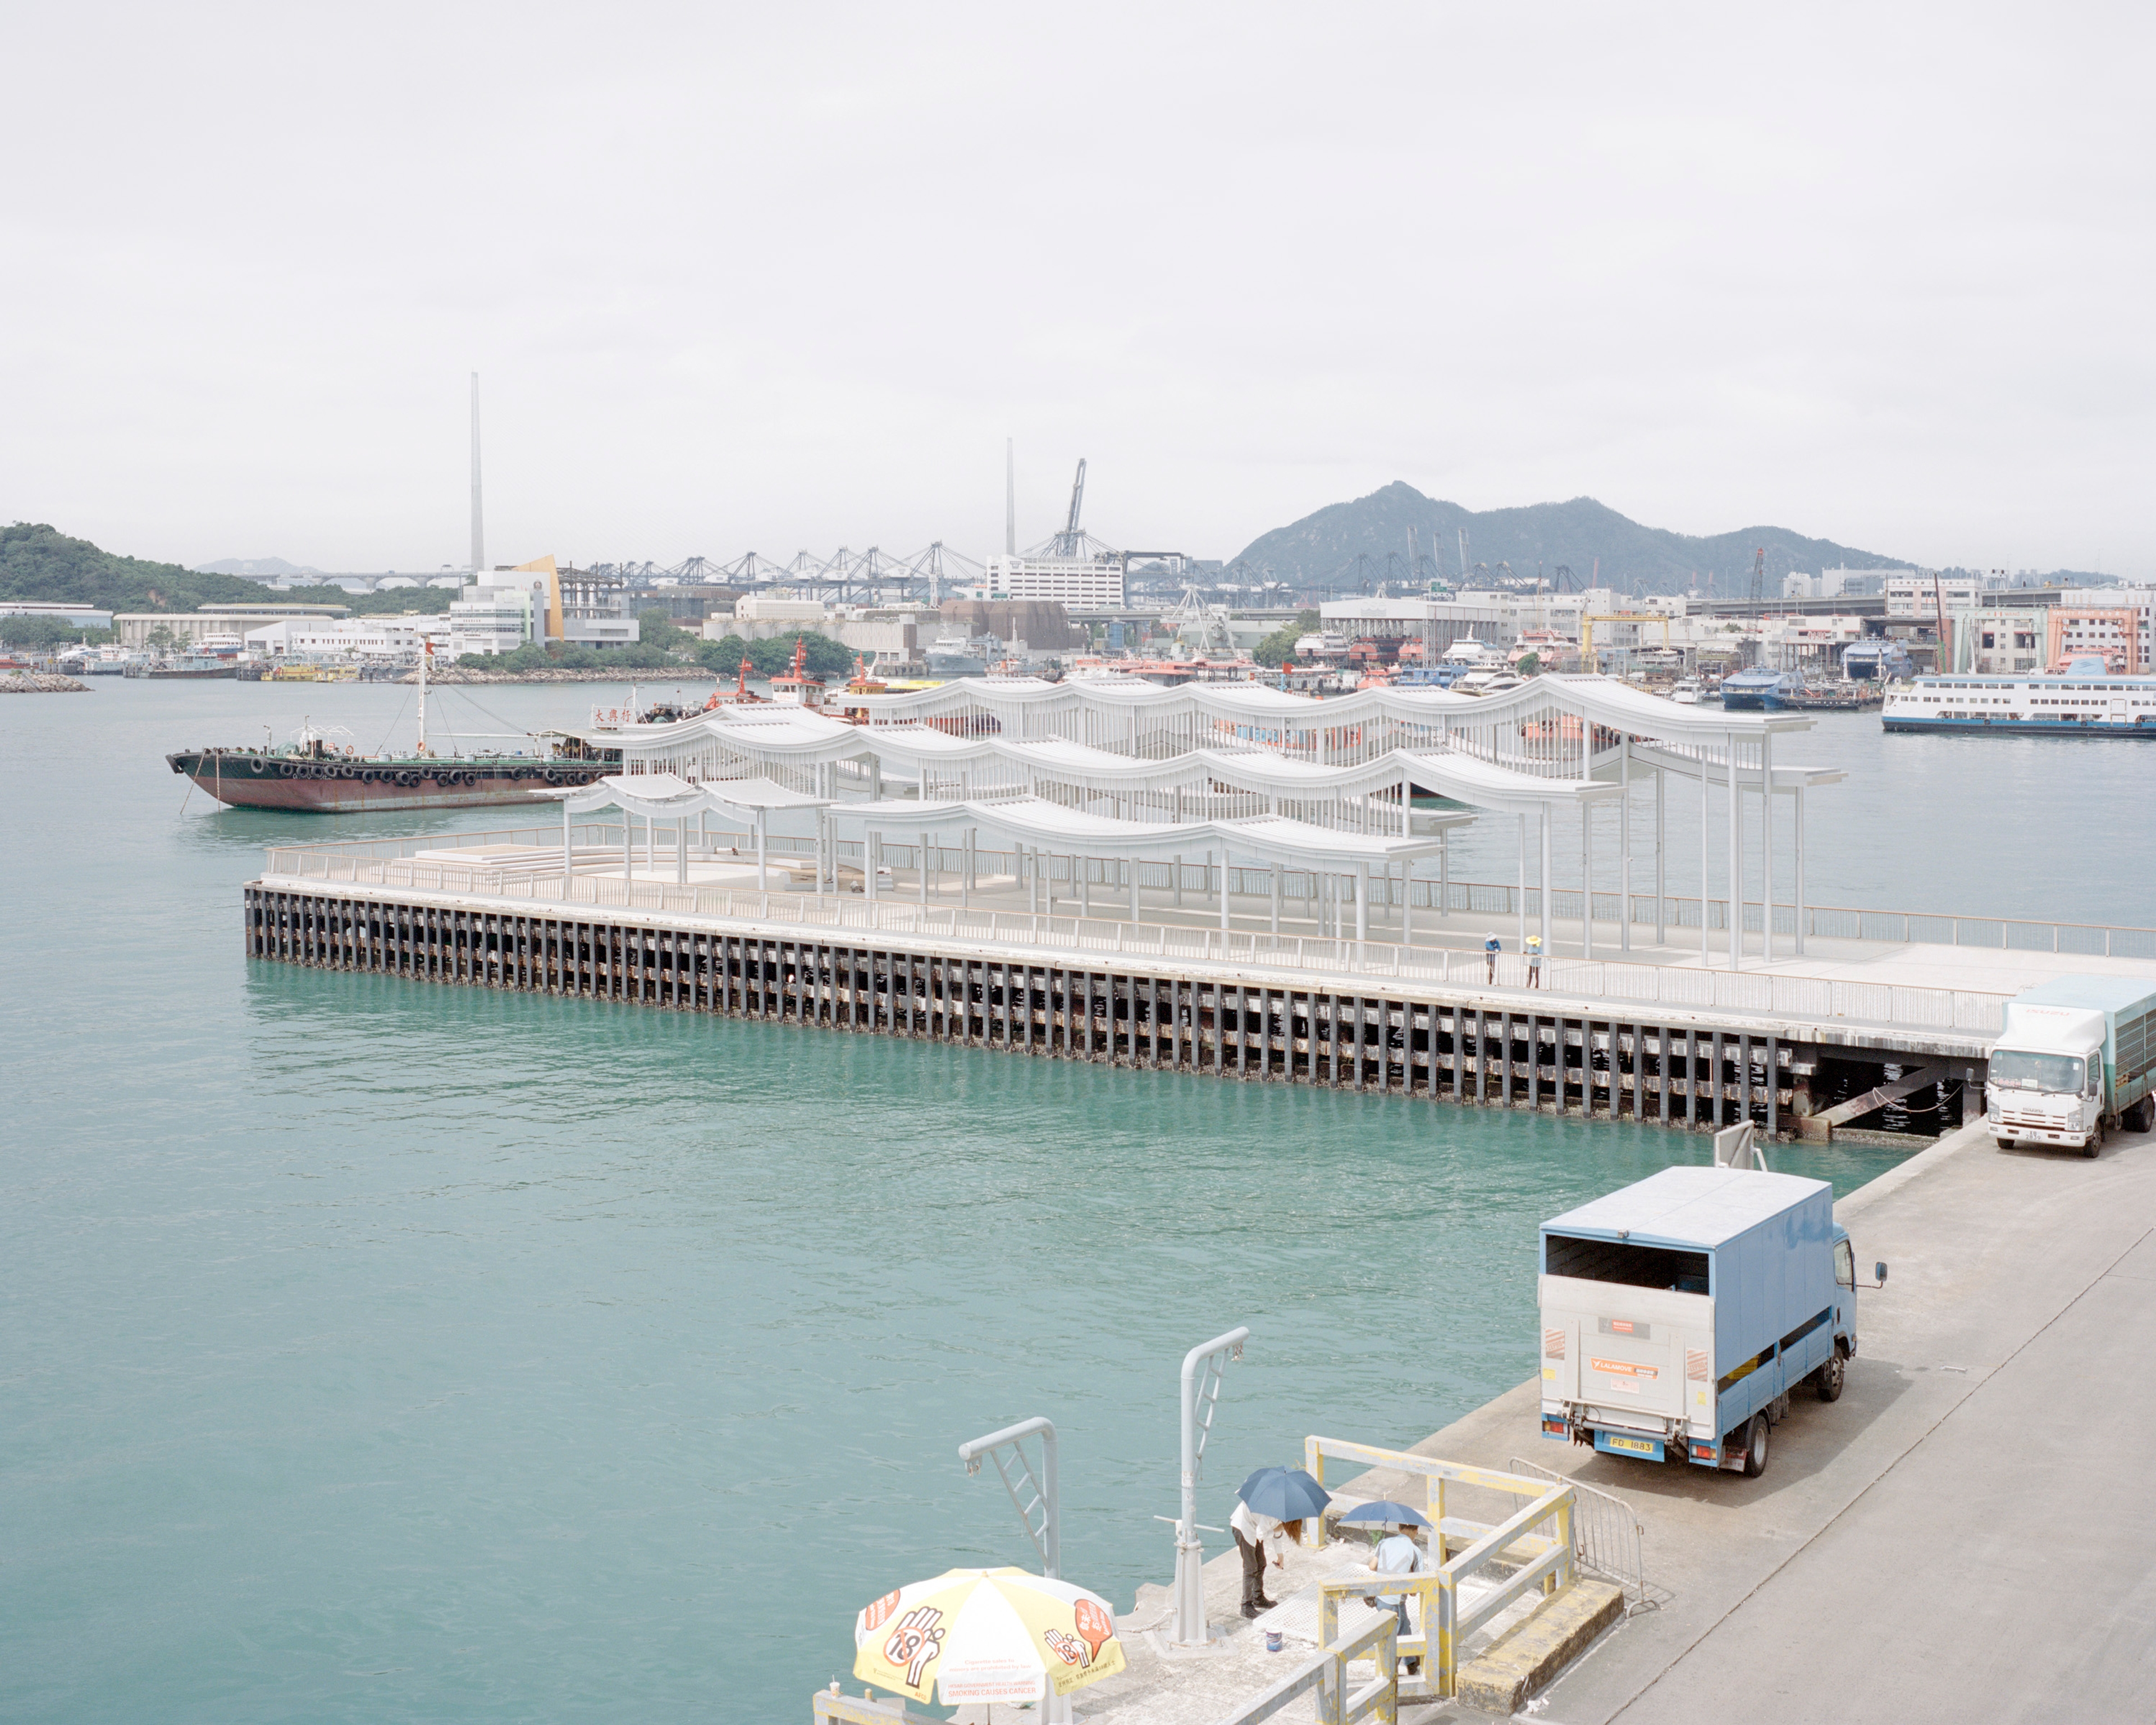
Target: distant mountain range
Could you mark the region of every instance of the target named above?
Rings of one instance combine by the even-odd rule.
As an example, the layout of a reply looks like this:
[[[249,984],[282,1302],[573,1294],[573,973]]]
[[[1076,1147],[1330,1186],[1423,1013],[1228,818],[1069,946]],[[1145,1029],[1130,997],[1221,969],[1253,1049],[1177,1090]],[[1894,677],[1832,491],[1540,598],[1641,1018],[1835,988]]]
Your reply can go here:
[[[280,557],[257,559],[226,558],[192,567],[195,572],[222,574],[249,578],[285,578],[296,576],[319,576],[325,572],[311,566],[295,566]]]
[[[1500,562],[1518,577],[1553,578],[1559,566],[1568,567],[1578,587],[1598,583],[1622,591],[1680,592],[1696,585],[1732,597],[1748,593],[1755,550],[1764,548],[1769,593],[1779,593],[1782,576],[1796,570],[1914,567],[1903,560],[1765,525],[1709,536],[1695,536],[1640,525],[1590,498],[1479,512],[1428,496],[1398,480],[1364,497],[1330,506],[1257,538],[1235,560],[1297,587],[1334,585],[1343,595],[1389,579],[1399,583],[1435,575],[1458,585],[1462,579],[1460,531],[1466,531],[1468,566],[1486,565],[1490,579],[1501,576]],[[1410,529],[1419,556],[1418,568],[1409,568]]]

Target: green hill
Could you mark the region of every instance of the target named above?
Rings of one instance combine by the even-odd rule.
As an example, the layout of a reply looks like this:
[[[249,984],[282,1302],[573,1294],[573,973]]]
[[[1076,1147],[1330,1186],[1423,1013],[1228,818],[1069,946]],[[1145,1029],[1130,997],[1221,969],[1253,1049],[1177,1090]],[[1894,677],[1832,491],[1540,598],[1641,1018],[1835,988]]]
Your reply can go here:
[[[0,598],[85,603],[120,611],[188,612],[207,604],[261,603],[343,604],[355,615],[444,612],[453,594],[445,589],[419,588],[357,595],[327,583],[271,593],[260,582],[108,552],[88,542],[61,535],[49,525],[18,522],[0,528]]]
[[[1766,525],[1713,536],[1695,536],[1643,526],[1589,498],[1478,512],[1424,495],[1404,482],[1395,482],[1365,497],[1328,506],[1255,540],[1238,558],[1251,570],[1301,588],[1332,586],[1343,596],[1388,578],[1398,583],[1434,573],[1457,585],[1461,580],[1459,531],[1467,531],[1469,565],[1484,564],[1491,578],[1502,561],[1520,578],[1553,577],[1559,565],[1569,567],[1578,586],[1589,585],[1599,562],[1599,584],[1622,591],[1678,592],[1707,581],[1723,596],[1748,592],[1755,548],[1765,548],[1769,591],[1778,593],[1784,573],[1831,567],[1912,567],[1907,562]],[[1410,527],[1420,555],[1418,572],[1408,568]]]

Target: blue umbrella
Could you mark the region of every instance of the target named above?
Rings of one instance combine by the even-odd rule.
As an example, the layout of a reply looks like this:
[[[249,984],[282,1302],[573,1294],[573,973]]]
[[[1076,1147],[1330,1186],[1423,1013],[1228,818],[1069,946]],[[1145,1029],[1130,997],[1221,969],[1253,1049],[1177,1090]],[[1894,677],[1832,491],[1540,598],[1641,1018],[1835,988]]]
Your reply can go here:
[[[1320,1513],[1330,1501],[1330,1496],[1306,1470],[1275,1467],[1260,1468],[1247,1477],[1239,1489],[1238,1496],[1253,1512],[1285,1522]]]
[[[1425,1517],[1409,1506],[1395,1502],[1381,1500],[1363,1504],[1337,1517],[1337,1524],[1365,1523],[1395,1523],[1406,1526],[1427,1527],[1430,1524]]]

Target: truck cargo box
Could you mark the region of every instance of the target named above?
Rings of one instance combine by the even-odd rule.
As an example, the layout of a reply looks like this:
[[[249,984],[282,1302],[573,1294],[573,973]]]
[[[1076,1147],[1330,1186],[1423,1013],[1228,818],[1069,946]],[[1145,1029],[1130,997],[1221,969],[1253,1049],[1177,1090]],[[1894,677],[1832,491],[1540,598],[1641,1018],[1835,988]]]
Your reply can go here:
[[[1541,1228],[1544,1430],[1631,1453],[1659,1455],[1671,1445],[1703,1461],[1731,1434],[1835,1355],[1838,1337],[1845,1355],[1854,1350],[1853,1287],[1845,1295],[1838,1277],[1852,1275],[1845,1247],[1837,1256],[1831,1187],[1821,1181],[1738,1168],[1673,1168],[1548,1220]]]

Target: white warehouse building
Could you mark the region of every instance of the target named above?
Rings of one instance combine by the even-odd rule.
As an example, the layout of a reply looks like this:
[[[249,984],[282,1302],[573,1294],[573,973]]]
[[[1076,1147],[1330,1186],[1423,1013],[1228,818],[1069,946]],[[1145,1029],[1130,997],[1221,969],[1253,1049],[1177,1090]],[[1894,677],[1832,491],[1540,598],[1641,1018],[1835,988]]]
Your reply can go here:
[[[1059,601],[1072,612],[1121,609],[1125,606],[1124,567],[1120,557],[1064,557],[997,555],[986,561],[988,597],[996,599]]]

